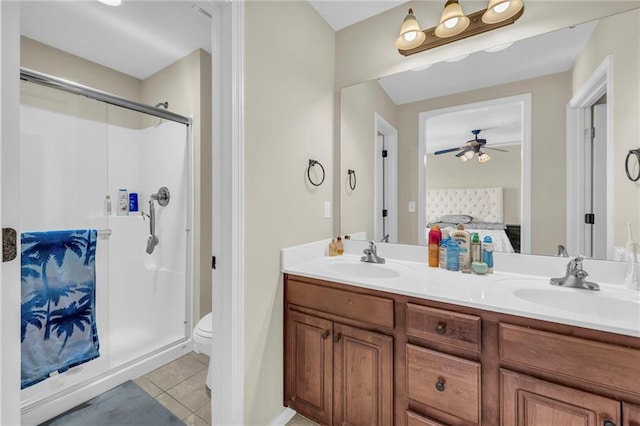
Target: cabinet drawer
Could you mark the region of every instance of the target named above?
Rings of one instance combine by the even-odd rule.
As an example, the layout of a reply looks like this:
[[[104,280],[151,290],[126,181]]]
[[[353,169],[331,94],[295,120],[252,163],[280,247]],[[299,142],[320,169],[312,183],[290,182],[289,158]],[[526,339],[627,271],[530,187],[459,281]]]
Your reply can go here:
[[[447,426],[442,423],[437,422],[424,417],[410,411],[406,411],[406,422],[407,426]]]
[[[434,341],[479,353],[480,351],[481,333],[481,321],[480,317],[408,303],[407,304],[407,316],[406,320],[407,328],[407,335]]]
[[[501,323],[499,327],[499,353],[502,360],[533,368],[557,375],[579,380],[618,390],[640,394],[640,350],[563,335]],[[597,368],[585,368],[585,366],[597,366]]]
[[[406,348],[407,376],[407,389],[409,398],[420,403],[430,406],[476,424],[480,422],[480,364],[460,358],[423,348],[415,345],[407,344]]]
[[[394,303],[392,299],[357,293],[301,282],[289,279],[287,290],[287,299],[288,303],[306,307],[316,310],[378,325],[392,329],[394,325]]]

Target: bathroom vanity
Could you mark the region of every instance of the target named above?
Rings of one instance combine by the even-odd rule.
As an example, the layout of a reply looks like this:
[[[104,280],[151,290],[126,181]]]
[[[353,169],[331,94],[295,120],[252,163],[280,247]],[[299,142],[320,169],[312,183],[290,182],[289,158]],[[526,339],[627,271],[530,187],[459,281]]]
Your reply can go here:
[[[531,277],[497,273],[492,276],[473,276],[436,269],[412,262],[389,262],[385,265],[358,265],[358,256],[348,259],[320,258],[284,268],[284,404],[323,425],[546,425],[640,426],[640,296],[632,292],[618,294],[606,286],[600,292],[572,289],[557,289]],[[592,327],[588,322],[589,316],[517,301],[513,293],[532,300],[547,291],[558,301],[568,296],[592,313]],[[605,321],[606,312],[598,312],[588,303],[599,302],[606,309],[609,298],[619,297],[618,302],[612,302],[614,322]]]

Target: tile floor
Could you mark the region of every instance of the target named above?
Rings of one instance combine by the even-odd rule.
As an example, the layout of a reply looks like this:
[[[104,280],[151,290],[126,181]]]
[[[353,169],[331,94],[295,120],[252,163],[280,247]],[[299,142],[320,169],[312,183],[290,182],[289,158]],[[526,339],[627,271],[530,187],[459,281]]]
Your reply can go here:
[[[209,426],[211,422],[210,394],[205,384],[209,359],[207,355],[191,352],[135,380],[138,385],[189,426]]]
[[[138,385],[189,426],[207,426],[211,425],[210,393],[205,384],[209,357],[205,355],[191,352],[135,380]],[[317,426],[317,424],[296,413],[286,426]]]

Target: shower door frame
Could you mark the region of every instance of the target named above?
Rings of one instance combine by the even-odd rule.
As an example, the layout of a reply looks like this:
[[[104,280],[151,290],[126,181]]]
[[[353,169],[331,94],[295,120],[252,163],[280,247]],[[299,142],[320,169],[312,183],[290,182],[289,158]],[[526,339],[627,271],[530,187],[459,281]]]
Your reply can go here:
[[[77,395],[83,392],[83,401],[123,381],[122,377],[133,376],[143,374],[166,363],[191,350],[190,346],[186,344],[191,339],[192,321],[192,299],[193,239],[192,235],[193,215],[193,149],[192,145],[193,127],[192,119],[167,110],[140,103],[70,81],[26,68],[20,66],[20,80],[26,81],[78,95],[109,104],[186,125],[187,156],[189,164],[189,170],[187,194],[187,220],[185,272],[185,337],[148,353],[107,370],[95,377],[88,378],[80,383],[23,406],[20,399],[19,404],[22,418],[33,417],[38,422],[43,418],[48,418],[78,403]],[[148,360],[155,356],[142,372],[138,366],[142,362]]]

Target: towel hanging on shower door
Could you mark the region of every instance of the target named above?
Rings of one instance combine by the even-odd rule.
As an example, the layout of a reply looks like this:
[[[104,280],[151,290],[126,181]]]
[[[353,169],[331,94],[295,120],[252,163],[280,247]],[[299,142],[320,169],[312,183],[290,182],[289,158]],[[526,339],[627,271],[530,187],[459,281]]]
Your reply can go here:
[[[21,316],[21,389],[47,379],[52,372],[63,372],[72,367],[99,357],[99,345],[95,319],[95,262],[97,230],[63,230],[65,231],[27,232],[21,235],[21,277],[22,293]]]

